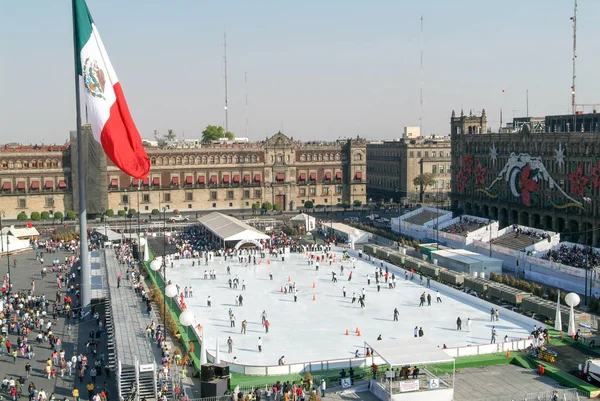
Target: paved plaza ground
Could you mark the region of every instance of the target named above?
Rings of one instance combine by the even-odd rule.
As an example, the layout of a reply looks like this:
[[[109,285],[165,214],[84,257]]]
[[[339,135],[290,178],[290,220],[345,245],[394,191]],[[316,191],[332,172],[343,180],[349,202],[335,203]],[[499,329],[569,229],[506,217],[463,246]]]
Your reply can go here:
[[[191,266],[192,260],[174,261],[174,268],[167,268],[167,278],[180,286],[181,290],[186,286],[193,286],[194,297],[186,299],[186,303],[204,329],[209,353],[214,354],[218,336],[221,359],[230,362],[235,356],[238,363],[253,365],[276,365],[280,356],[285,355],[286,363],[351,358],[357,349],[362,353],[365,340],[374,341],[381,333],[382,339],[401,339],[407,343],[423,341],[413,336],[414,326],[423,327],[425,340],[441,348],[445,344],[449,347],[490,343],[492,325],[497,329],[497,343],[506,335],[511,339],[526,337],[530,328],[502,318],[497,322],[490,322],[489,310],[482,310],[448,297],[442,285],[432,282],[430,290],[419,284],[418,275],[411,281],[398,276],[396,289],[388,289],[384,282],[379,293],[374,281],[374,266],[364,261],[357,261],[354,270],[350,262],[344,263],[344,273],[340,274],[339,258],[342,252],[336,251],[338,262],[330,266],[321,264],[319,271],[308,265],[304,254],[288,254],[284,262],[271,258],[271,264],[245,265],[233,260],[216,257],[206,266]],[[295,303],[292,295],[280,292],[289,279],[298,287],[298,299]],[[362,310],[358,302],[351,303],[353,291],[358,297],[364,287],[366,292],[366,308]],[[240,287],[236,290],[229,288],[226,266],[231,267],[231,279],[239,275]],[[419,297],[424,291],[432,296],[432,305],[419,307]],[[265,310],[271,325],[268,335],[261,323],[261,314]],[[204,269],[217,269],[217,280],[203,278]],[[231,307],[236,319],[235,328],[230,327],[228,311]],[[230,335],[235,346],[232,354],[227,353],[227,339]],[[234,297],[243,294],[243,306],[235,306]],[[456,319],[460,316],[463,322],[463,331],[456,331]],[[247,334],[240,334],[243,319],[248,321]],[[400,313],[399,321],[393,321],[393,309],[397,307]],[[258,338],[262,336],[263,350],[260,354],[257,347]],[[466,328],[467,317],[473,320],[471,333]],[[440,290],[442,303],[436,303],[436,289]],[[338,283],[332,282],[332,270],[337,273]],[[212,299],[212,307],[206,307],[209,294]],[[246,281],[246,291],[241,290],[242,280]],[[371,285],[367,284],[366,274],[371,275]],[[350,270],[353,274],[352,282],[347,280]],[[362,332],[360,337],[355,334],[356,327]],[[268,279],[271,271],[274,276],[273,280]],[[341,292],[346,286],[346,298]]]

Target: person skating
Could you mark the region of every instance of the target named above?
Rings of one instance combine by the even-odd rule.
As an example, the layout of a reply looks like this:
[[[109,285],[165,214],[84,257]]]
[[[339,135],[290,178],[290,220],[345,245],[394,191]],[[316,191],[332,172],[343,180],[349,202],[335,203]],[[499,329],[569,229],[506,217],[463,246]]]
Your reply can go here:
[[[343,294],[344,299],[346,296],[346,287],[344,286],[342,290]]]
[[[470,333],[472,325],[472,320],[469,318],[468,317],[467,324],[467,328]]]
[[[414,337],[417,338],[418,336],[418,326],[415,326],[415,327],[413,331]]]
[[[210,294],[207,299],[207,306],[210,307],[211,307],[212,303]]]
[[[232,341],[231,337],[228,337],[227,343],[228,347],[228,353],[232,353],[233,345],[233,339]]]
[[[239,304],[239,306],[243,306],[243,298],[241,294],[240,294],[238,298]]]
[[[493,326],[491,330],[491,344],[495,343],[496,342],[496,338],[497,332],[495,328],[495,326]]]
[[[353,292],[352,297],[352,302],[350,303],[355,303],[356,299],[356,295],[355,292]]]
[[[428,306],[431,306],[431,298],[432,300],[430,293],[429,294],[428,292],[427,297]]]
[[[438,303],[442,303],[442,301],[439,291],[440,290],[436,291],[437,304]]]
[[[365,307],[365,301],[363,297],[360,297],[359,299],[359,303],[361,307],[361,309],[364,309]]]
[[[298,291],[296,288],[294,291],[294,302],[297,302],[298,292]]]
[[[399,314],[399,312],[397,308],[395,308],[393,313],[394,317],[393,320],[396,321],[400,321],[398,320]]]
[[[361,292],[363,300],[366,299],[366,291],[364,287],[363,287]]]
[[[420,297],[420,302],[419,307],[424,306],[426,298],[425,293],[422,293]]]
[[[241,326],[241,330],[240,334],[246,334],[247,324],[247,322],[245,318],[242,322]]]
[[[264,323],[265,331],[267,333],[269,333],[270,322],[267,319]]]
[[[371,280],[369,275],[367,273],[366,279],[367,277],[367,284],[370,285]]]
[[[260,336],[258,339],[257,345],[258,347],[258,352],[262,352],[262,340]]]
[[[334,282],[337,282],[336,273],[332,271],[332,280],[330,281]]]
[[[460,317],[458,317],[456,322],[457,326],[457,330],[460,331],[462,331],[462,321]]]
[[[380,288],[380,284],[381,283],[377,282],[377,292],[380,292],[380,290],[381,286]]]
[[[379,336],[377,338],[378,342],[380,340],[382,340],[382,336],[380,333]]]
[[[423,327],[419,327],[419,329],[418,333],[419,337],[423,337],[424,333],[423,329],[421,328]]]
[[[235,327],[235,315],[232,313],[230,316],[230,327]]]

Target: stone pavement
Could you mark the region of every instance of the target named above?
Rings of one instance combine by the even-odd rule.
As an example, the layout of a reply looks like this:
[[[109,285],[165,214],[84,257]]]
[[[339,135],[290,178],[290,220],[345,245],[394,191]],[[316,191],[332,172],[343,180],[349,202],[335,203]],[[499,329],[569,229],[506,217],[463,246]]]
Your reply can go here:
[[[10,256],[10,260],[17,258],[17,268],[11,267],[11,279],[14,291],[29,290],[32,280],[36,282],[35,294],[45,294],[50,303],[50,312],[57,293],[56,274],[50,273],[51,259],[58,259],[64,262],[65,258],[70,252],[60,251],[50,254],[44,253],[44,264],[48,269],[48,273],[45,279],[41,278],[41,264],[36,259],[34,249],[19,254]],[[39,344],[34,340],[38,332],[34,330],[28,336],[29,342],[34,345],[34,351],[35,355],[30,362],[32,366],[32,374],[25,382],[22,399],[26,399],[28,383],[33,382],[38,390],[44,390],[48,396],[54,392],[57,399],[63,400],[67,397],[72,400],[72,391],[75,385],[79,388],[81,399],[88,400],[88,392],[84,389],[90,380],[87,372],[83,383],[74,380],[76,371],[73,372],[74,376],[61,378],[59,373],[53,380],[43,376],[46,360],[51,357],[51,351],[48,343]],[[86,344],[89,332],[93,329],[98,329],[94,319],[83,321],[78,320],[66,322],[64,317],[60,317],[57,322],[52,324],[52,332],[62,339],[62,347],[66,352],[66,358],[70,358],[73,354],[86,353]],[[25,366],[28,360],[19,354],[15,364],[6,354],[0,357],[0,378],[25,376]],[[117,393],[114,372],[108,379],[103,370],[96,379],[96,390],[103,390],[106,384],[108,391],[108,400],[115,400]],[[108,357],[105,335],[101,339],[98,354],[104,353]],[[4,275],[6,271],[6,256],[0,259],[0,274]],[[67,335],[67,326],[70,322],[72,326],[72,337]],[[16,343],[17,335],[8,335],[9,341]],[[87,357],[92,365],[94,361],[90,353]],[[2,390],[1,394],[6,400],[8,394]],[[98,311],[102,314],[104,307],[97,307]],[[72,306],[76,301],[76,295],[72,294],[73,301]],[[62,295],[66,294],[65,287],[61,291]]]

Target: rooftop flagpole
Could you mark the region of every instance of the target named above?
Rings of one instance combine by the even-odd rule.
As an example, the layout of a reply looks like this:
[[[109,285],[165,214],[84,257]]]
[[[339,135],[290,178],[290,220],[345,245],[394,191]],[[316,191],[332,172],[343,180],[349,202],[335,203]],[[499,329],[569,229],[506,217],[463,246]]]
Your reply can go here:
[[[76,106],[77,156],[79,207],[80,254],[80,289],[81,293],[80,304],[86,314],[88,313],[91,302],[91,280],[88,247],[86,205],[85,174],[85,169],[83,155],[83,146],[82,125],[81,121],[82,117],[80,99],[80,89],[79,70],[81,69],[78,44],[77,43],[77,9],[76,4],[77,0],[72,0],[73,39],[74,53],[75,100]]]

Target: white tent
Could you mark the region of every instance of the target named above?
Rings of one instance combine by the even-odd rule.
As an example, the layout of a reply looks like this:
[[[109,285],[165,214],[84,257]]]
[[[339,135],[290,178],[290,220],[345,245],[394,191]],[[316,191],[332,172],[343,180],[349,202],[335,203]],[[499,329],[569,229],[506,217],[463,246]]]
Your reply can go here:
[[[233,217],[219,213],[211,213],[198,219],[198,222],[205,227],[223,242],[237,241],[252,240],[257,241],[269,239],[270,237],[247,224]]]
[[[108,241],[114,242],[117,241],[121,241],[122,239],[122,235],[106,227],[100,227],[95,229],[95,231],[107,237]]]
[[[291,218],[290,221],[298,223],[303,223],[306,230],[306,231],[310,231],[315,229],[316,225],[316,218],[304,213],[301,213]]]
[[[30,243],[28,239],[24,239],[22,240],[12,235],[6,233],[6,232],[3,228],[0,238],[0,253],[4,255],[7,251],[12,252],[30,248]]]

